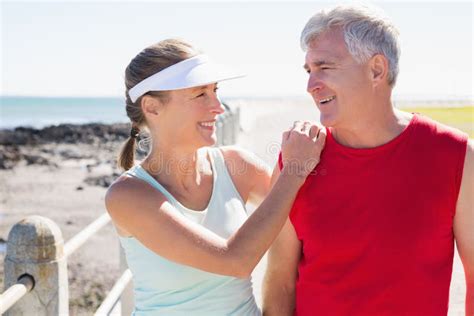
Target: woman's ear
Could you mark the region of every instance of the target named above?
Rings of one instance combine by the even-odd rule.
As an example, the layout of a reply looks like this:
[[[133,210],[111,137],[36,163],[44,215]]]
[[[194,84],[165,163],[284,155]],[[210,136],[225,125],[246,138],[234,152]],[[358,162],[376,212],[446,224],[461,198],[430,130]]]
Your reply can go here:
[[[376,54],[371,58],[370,63],[370,70],[371,70],[373,86],[377,86],[381,83],[384,82],[388,83],[388,75],[389,67],[387,58],[384,55],[380,54]]]
[[[146,95],[142,97],[141,101],[141,105],[142,111],[145,116],[154,115],[158,115],[160,107],[161,107],[161,103],[157,98],[150,96]]]

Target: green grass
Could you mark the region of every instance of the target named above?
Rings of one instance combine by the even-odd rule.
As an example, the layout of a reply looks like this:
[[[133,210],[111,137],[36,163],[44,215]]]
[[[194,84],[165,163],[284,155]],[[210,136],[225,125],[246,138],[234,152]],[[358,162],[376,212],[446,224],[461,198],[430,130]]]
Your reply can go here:
[[[416,112],[424,115],[444,124],[454,127],[458,129],[467,133],[470,138],[474,138],[474,106],[468,106],[464,107],[420,107],[404,107],[400,109],[408,112]]]

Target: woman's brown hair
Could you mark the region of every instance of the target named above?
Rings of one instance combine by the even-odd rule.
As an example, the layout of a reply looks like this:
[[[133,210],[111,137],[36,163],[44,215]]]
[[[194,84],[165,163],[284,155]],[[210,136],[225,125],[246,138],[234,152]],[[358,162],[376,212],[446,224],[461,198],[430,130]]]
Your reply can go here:
[[[130,136],[123,145],[118,158],[118,166],[125,170],[130,169],[134,164],[136,145],[137,139],[140,129],[146,127],[145,118],[141,106],[142,97],[138,98],[135,103],[131,101],[129,94],[129,90],[141,81],[166,68],[179,62],[192,57],[200,53],[191,44],[179,39],[168,39],[159,42],[146,48],[131,60],[125,71],[125,82],[126,112],[131,121],[132,125]],[[169,94],[165,91],[153,91],[146,94],[159,98],[162,103],[167,103],[169,99]]]

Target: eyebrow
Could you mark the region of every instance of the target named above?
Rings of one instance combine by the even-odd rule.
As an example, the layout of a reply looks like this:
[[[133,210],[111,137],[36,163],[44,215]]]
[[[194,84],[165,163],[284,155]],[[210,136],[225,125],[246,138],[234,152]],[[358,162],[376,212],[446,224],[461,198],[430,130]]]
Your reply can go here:
[[[205,85],[192,88],[191,92],[194,93],[199,92],[206,89],[208,86],[213,85],[218,86],[214,84],[207,84],[209,85]]]
[[[331,61],[325,60],[319,60],[309,63],[314,66],[318,67],[322,65],[327,65],[332,66],[336,65],[336,63]],[[308,64],[305,63],[303,66],[303,67],[305,70],[309,70],[309,68]]]
[[[200,86],[198,87],[194,87],[191,91],[191,92],[195,93],[193,92],[198,92],[204,90],[205,90],[206,86]]]

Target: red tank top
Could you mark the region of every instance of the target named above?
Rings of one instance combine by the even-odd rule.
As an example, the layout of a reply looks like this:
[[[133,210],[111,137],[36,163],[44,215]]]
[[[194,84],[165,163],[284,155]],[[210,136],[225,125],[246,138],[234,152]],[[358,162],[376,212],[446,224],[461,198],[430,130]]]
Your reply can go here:
[[[407,128],[393,140],[379,147],[367,149],[351,149],[338,144],[328,130],[326,145],[319,164],[299,191],[290,215],[290,219],[302,244],[302,252],[298,267],[295,316],[310,315],[446,315],[448,310],[449,289],[454,251],[453,219],[460,186],[467,143],[467,135],[416,114]]]

